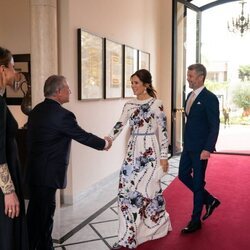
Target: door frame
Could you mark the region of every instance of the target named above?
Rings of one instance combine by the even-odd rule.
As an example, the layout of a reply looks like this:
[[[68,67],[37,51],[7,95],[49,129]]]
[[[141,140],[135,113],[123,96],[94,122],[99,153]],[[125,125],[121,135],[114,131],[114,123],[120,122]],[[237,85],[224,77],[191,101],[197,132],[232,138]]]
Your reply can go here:
[[[185,122],[185,115],[183,109],[184,104],[185,100],[185,88],[183,83],[185,79],[180,83],[177,82],[177,27],[177,4],[180,3],[184,5],[185,10],[184,15],[187,14],[186,9],[188,8],[192,10],[197,12],[197,17],[196,24],[198,28],[196,31],[196,62],[193,63],[199,63],[201,60],[201,35],[202,29],[201,31],[202,12],[208,9],[215,7],[219,5],[224,4],[231,2],[240,1],[238,0],[217,0],[199,7],[191,3],[193,0],[172,0],[172,59],[172,73],[171,80],[172,84],[171,93],[171,142],[170,146],[171,156],[181,153],[182,152],[176,152],[176,125],[175,121],[177,112],[182,112],[182,128],[184,128]],[[176,107],[176,100],[177,96],[176,94],[177,84],[183,84],[183,93],[181,103],[182,101],[182,107]],[[186,69],[186,66],[184,62],[182,62],[184,73]],[[184,135],[184,129],[182,130],[182,139]]]
[[[194,5],[189,2],[182,0],[173,0],[172,11],[173,11],[172,28],[173,32],[172,39],[172,76],[171,83],[172,81],[171,106],[171,155],[176,155],[180,153],[176,151],[176,118],[177,112],[182,112],[181,127],[184,128],[185,122],[185,114],[183,108],[185,100],[185,88],[183,83],[186,79],[182,79],[182,82],[177,82],[177,25],[177,4],[180,3],[184,5],[184,16],[185,18],[187,8],[191,9],[197,13],[196,24],[198,28],[196,31],[196,62],[200,62],[201,33],[200,35],[201,19],[201,9]],[[182,91],[183,93],[181,103],[181,107],[176,107],[177,93],[177,84],[182,84]],[[185,70],[186,66],[184,62],[182,64],[184,72]],[[182,132],[181,138],[183,138],[184,132],[183,128],[181,134]]]

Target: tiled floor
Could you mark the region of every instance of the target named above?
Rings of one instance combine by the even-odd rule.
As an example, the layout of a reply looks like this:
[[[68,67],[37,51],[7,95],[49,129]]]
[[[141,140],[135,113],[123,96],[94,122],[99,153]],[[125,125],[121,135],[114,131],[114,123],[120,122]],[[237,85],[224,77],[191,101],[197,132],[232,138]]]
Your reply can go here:
[[[116,201],[118,181],[118,172],[106,185],[101,187],[100,190],[96,190],[95,192],[73,206],[68,206],[57,209],[55,217],[55,222],[53,234],[54,244],[55,249],[72,250],[106,250],[111,249],[111,247],[115,242],[117,238],[118,223],[117,214],[117,206]],[[178,173],[179,157],[176,156],[169,159],[170,167],[168,174],[162,178],[162,188],[164,189],[171,183]]]

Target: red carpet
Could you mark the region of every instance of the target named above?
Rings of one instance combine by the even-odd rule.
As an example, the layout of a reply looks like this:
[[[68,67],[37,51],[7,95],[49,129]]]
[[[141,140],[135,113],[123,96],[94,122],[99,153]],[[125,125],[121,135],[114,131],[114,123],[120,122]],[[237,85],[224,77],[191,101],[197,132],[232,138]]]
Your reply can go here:
[[[167,208],[172,222],[173,230],[164,238],[148,242],[141,245],[136,249],[141,250],[230,250],[249,250],[250,248],[250,183],[250,157],[246,156],[217,154],[211,156],[207,170],[206,179],[207,183],[206,188],[220,200],[221,204],[215,211],[203,224],[202,229],[192,234],[186,235],[181,235],[180,231],[189,221],[192,209],[192,193],[176,178],[164,192],[167,203]]]

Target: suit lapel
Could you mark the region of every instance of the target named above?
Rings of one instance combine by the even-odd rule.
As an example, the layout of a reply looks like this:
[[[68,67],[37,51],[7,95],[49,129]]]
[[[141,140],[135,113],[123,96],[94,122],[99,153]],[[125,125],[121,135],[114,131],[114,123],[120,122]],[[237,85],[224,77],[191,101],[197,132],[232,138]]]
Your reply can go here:
[[[193,103],[190,109],[189,115],[192,111],[193,107],[199,103],[200,102],[201,104],[203,99],[204,101],[204,95],[206,95],[207,91],[206,87],[205,86],[196,98]],[[186,109],[186,105],[191,93],[188,95],[188,97],[185,104],[185,111]],[[187,113],[186,115],[188,116]]]
[[[187,117],[186,108],[188,100],[190,97],[192,93],[193,92],[190,92],[187,97],[185,101],[184,108],[184,110]]]

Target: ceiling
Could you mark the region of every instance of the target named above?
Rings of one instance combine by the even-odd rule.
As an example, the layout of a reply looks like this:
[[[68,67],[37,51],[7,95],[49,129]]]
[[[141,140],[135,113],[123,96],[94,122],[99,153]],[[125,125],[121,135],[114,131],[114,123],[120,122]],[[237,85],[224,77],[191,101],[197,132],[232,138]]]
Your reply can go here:
[[[186,2],[188,2],[194,5],[200,9],[201,11],[206,10],[208,9],[216,6],[219,5],[226,3],[238,1],[238,2],[241,0],[186,0]]]

